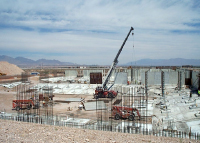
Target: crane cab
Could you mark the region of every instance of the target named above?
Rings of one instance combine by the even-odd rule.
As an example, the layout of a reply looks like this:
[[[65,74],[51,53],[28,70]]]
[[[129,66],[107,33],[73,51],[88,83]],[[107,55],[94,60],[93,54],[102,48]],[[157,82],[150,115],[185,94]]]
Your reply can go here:
[[[116,92],[113,90],[102,89],[104,88],[100,86],[98,86],[95,90],[94,98],[96,99],[101,98],[115,98],[117,96],[117,92]]]

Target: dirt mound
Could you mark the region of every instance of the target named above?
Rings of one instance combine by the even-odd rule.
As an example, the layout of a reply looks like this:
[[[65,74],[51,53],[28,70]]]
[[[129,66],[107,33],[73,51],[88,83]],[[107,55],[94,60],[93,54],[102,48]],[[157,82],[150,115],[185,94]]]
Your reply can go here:
[[[0,73],[2,73],[8,75],[19,75],[23,72],[24,72],[22,69],[17,66],[13,64],[11,64],[5,61],[0,61]]]

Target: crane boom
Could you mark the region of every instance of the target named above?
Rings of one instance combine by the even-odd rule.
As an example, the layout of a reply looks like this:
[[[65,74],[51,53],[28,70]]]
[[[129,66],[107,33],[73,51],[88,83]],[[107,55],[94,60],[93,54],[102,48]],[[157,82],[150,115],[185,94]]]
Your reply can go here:
[[[102,86],[104,90],[107,89],[107,86],[106,86],[110,78],[112,73],[116,66],[118,62],[118,58],[127,40],[132,30],[134,30],[134,29],[132,26],[131,28],[123,43],[116,56],[111,66],[105,79],[102,85]]]

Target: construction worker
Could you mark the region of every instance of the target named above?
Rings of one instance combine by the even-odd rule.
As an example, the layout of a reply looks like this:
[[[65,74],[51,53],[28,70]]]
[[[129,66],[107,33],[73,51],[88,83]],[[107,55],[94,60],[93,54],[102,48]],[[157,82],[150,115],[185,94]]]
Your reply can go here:
[[[200,97],[200,87],[198,90],[198,94]]]
[[[43,106],[45,106],[45,101],[43,99]]]

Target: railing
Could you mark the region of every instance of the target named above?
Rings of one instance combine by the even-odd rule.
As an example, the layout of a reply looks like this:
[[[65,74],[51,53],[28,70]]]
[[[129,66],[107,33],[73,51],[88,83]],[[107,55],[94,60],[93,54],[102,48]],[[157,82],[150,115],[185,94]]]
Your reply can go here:
[[[38,116],[33,117],[32,115],[16,116],[8,116],[0,115],[0,119],[11,120],[15,121],[19,121],[35,123],[47,125],[61,126],[68,127],[78,128],[85,129],[98,130],[107,131],[124,133],[137,134],[149,135],[160,136],[178,138],[185,138],[189,139],[200,140],[200,136],[199,133],[183,132],[179,131],[167,130],[155,130],[143,129],[135,127],[130,126],[124,127],[122,127],[114,125],[99,124],[97,123],[87,124],[67,122],[65,121],[54,120],[50,118],[40,117],[36,117]]]

